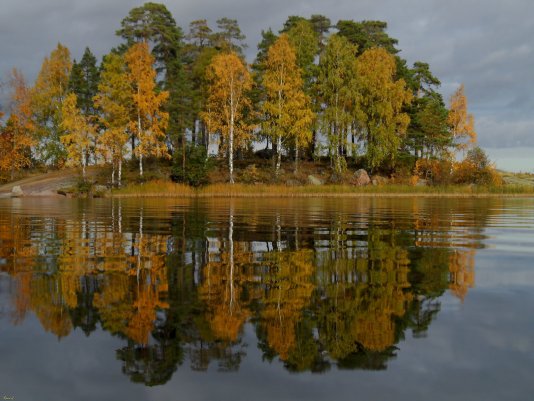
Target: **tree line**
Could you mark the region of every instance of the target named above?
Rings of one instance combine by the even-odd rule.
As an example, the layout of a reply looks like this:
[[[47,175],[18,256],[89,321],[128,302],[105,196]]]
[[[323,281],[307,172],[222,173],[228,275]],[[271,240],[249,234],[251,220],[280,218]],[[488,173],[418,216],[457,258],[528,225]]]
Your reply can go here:
[[[386,22],[341,20],[334,24],[325,16],[313,15],[309,18],[290,15],[279,32],[263,31],[255,61],[250,66],[245,59],[245,37],[235,19],[220,18],[214,31],[205,20],[192,21],[186,35],[163,4],[146,3],[131,10],[116,33],[124,42],[104,56],[100,66],[90,49],[86,49],[80,61],[71,60],[70,50],[60,44],[44,60],[34,85],[30,87],[19,70],[13,69],[9,82],[10,98],[5,121],[0,127],[0,173],[9,180],[19,170],[38,165],[60,168],[69,165],[81,168],[83,176],[89,164],[107,164],[112,166],[111,184],[121,186],[123,160],[136,159],[141,177],[146,158],[173,159],[178,179],[187,181],[192,165],[187,158],[199,155],[206,162],[209,148],[227,161],[229,181],[234,183],[234,158],[243,158],[264,147],[273,159],[273,173],[278,177],[283,160],[293,160],[294,171],[298,172],[299,160],[327,159],[334,174],[342,174],[350,162],[374,172],[408,171],[427,177],[454,167],[455,150],[475,147],[474,117],[468,113],[463,84],[453,95],[448,108],[438,90],[440,84],[427,63],[417,61],[411,67],[399,56],[398,41],[388,35]]]

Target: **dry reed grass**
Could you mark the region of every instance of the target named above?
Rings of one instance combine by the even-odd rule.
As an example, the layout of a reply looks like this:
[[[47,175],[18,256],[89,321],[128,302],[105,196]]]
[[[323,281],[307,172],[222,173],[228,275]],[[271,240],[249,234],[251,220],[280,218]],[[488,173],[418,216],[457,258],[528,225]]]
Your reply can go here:
[[[534,187],[508,185],[499,187],[466,186],[430,186],[392,185],[358,187],[345,185],[331,185],[313,186],[309,185],[297,186],[275,185],[221,184],[213,184],[198,189],[182,184],[161,180],[156,180],[141,184],[131,185],[119,190],[115,190],[109,195],[115,197],[134,197],[189,198],[222,197],[227,198],[236,197],[265,197],[286,198],[309,197],[412,197],[416,196],[435,197],[469,197],[534,196]]]

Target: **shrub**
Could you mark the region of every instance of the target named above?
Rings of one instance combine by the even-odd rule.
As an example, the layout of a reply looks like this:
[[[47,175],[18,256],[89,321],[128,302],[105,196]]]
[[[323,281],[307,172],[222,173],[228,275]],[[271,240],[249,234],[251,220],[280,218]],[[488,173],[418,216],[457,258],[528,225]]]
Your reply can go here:
[[[204,146],[188,145],[186,149],[185,172],[182,163],[182,152],[175,152],[173,158],[173,164],[171,170],[171,179],[175,182],[182,182],[195,187],[206,185],[208,182],[208,174],[213,165],[212,159],[207,155],[207,151]]]
[[[419,159],[415,165],[415,175],[435,185],[441,185],[450,183],[451,179],[452,164],[449,160],[427,159]]]
[[[242,182],[250,184],[253,184],[261,181],[261,177],[259,172],[255,164],[252,164],[248,166],[242,171],[241,177],[240,177]]]
[[[485,152],[479,147],[474,147],[473,149],[469,150],[464,160],[455,164],[453,174],[453,182],[460,184],[467,184],[490,185],[501,186],[503,182],[501,175],[496,170],[493,164],[489,160]]]
[[[92,190],[93,184],[91,181],[81,178],[77,181],[75,188],[76,193],[81,194],[87,194],[91,192]]]

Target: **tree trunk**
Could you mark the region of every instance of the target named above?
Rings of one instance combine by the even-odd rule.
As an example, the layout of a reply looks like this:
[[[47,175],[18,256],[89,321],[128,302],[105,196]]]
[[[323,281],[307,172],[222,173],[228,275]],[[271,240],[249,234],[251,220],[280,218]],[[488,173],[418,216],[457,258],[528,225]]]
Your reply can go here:
[[[185,130],[182,134],[182,179],[186,180],[185,179],[186,169],[186,135]]]
[[[229,166],[230,180],[230,184],[234,184],[233,169],[233,156],[234,134],[234,114],[232,109],[231,116],[231,120],[229,138],[229,146],[228,150]]]
[[[122,171],[122,156],[119,160],[118,178],[118,186],[120,189],[121,185]]]
[[[15,163],[13,161],[11,164],[11,181],[14,181]],[[12,150],[14,154],[15,152],[15,140],[16,142],[15,134],[13,134]]]
[[[229,233],[228,240],[229,238],[229,250],[230,272],[230,314],[233,310],[234,298],[235,298],[234,293],[234,255],[233,232],[233,209],[231,206],[230,210]]]
[[[138,115],[138,133],[139,163],[139,168],[141,178],[143,175],[143,165],[142,160],[143,162],[143,158],[142,139],[141,141],[142,134],[141,113],[138,105],[137,109]],[[137,91],[139,97],[140,90],[138,87]]]
[[[140,175],[142,178],[143,174],[143,160],[141,136],[142,129],[141,122],[141,118],[139,108],[138,111],[138,134],[139,162],[139,169]]]
[[[281,162],[281,137],[279,134],[277,137],[277,153],[276,172],[276,173],[277,178],[280,172]]]
[[[115,160],[112,159],[112,171],[111,180],[112,188],[115,187],[115,171],[116,169]]]
[[[86,159],[82,153],[82,175],[84,182],[86,178]],[[85,153],[85,150],[82,152]]]
[[[298,140],[296,140],[295,147],[295,166],[294,173],[296,174],[298,173],[299,155],[299,151]]]

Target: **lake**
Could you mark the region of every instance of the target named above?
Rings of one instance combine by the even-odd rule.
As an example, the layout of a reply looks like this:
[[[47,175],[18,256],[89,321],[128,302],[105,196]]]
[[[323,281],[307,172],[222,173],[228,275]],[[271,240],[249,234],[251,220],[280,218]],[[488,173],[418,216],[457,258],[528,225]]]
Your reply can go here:
[[[395,400],[527,400],[534,394],[534,198],[443,199],[419,198],[148,200],[118,199],[73,200],[65,199],[0,199],[0,395],[18,400]]]

